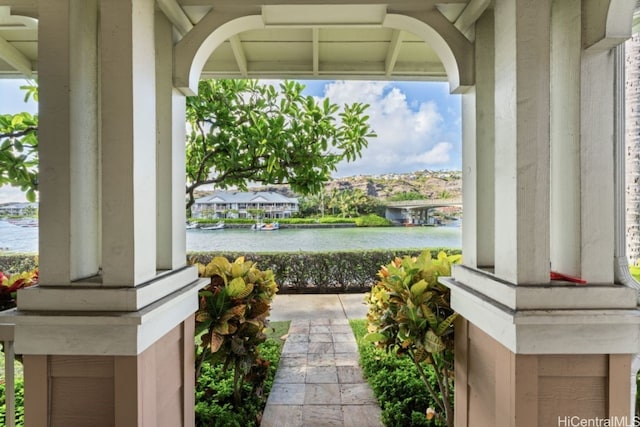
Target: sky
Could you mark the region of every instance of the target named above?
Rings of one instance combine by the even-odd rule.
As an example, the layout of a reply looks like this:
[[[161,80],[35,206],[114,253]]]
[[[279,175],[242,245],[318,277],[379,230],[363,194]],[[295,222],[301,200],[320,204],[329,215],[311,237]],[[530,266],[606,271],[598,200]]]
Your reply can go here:
[[[369,145],[362,153],[362,157],[350,163],[340,163],[334,177],[411,172],[421,170],[461,170],[461,101],[459,95],[449,95],[447,82],[385,82],[363,81],[302,81],[306,86],[305,93],[320,99],[327,97],[333,102],[339,104],[358,102],[370,104],[367,114],[371,117],[369,123],[378,136],[369,140]],[[26,81],[0,79],[0,114],[9,114],[24,111],[37,113],[37,104],[33,102],[24,103],[24,92],[18,88]],[[0,188],[0,203],[26,200],[18,189],[5,186]]]

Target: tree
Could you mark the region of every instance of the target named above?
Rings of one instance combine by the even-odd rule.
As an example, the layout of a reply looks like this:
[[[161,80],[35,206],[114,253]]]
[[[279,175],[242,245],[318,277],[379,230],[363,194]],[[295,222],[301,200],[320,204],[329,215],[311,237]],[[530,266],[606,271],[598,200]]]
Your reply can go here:
[[[38,122],[38,116],[24,112],[13,115],[9,114],[0,115],[0,186],[9,185],[18,187],[25,192],[28,200],[34,203],[38,186],[38,140],[37,136]],[[26,91],[25,102],[32,96],[37,102],[38,98],[37,86],[33,82],[20,88]]]
[[[322,103],[310,96],[302,96],[303,84],[286,81],[281,83],[278,91],[273,85],[263,85],[254,80],[209,80],[200,82],[198,96],[187,98],[187,122],[189,127],[186,146],[187,164],[187,209],[195,202],[194,191],[202,185],[212,184],[220,188],[237,187],[246,191],[248,181],[268,184],[289,184],[293,191],[302,194],[318,193],[341,160],[351,161],[360,156],[361,151],[375,135],[368,123],[369,117],[364,114],[369,105],[357,103],[340,107],[326,99]]]

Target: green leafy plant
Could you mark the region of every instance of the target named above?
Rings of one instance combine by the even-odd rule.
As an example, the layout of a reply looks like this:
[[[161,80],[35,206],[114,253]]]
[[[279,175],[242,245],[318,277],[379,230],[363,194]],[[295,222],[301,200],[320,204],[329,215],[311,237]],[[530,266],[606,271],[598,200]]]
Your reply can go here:
[[[265,342],[259,345],[260,357],[265,360],[262,364],[265,379],[262,385],[262,393],[256,393],[254,385],[246,382],[242,388],[241,393],[242,405],[236,405],[234,397],[234,375],[221,364],[204,363],[201,374],[197,380],[196,387],[196,402],[195,411],[196,427],[250,427],[260,425],[262,415],[275,375],[279,361],[281,349],[283,342],[279,337],[285,334],[288,329],[289,322],[273,322],[267,333],[269,337]]]
[[[389,264],[381,268],[378,274],[379,279],[365,299],[370,307],[367,316],[370,332],[365,339],[401,357],[407,356],[415,366],[437,407],[427,409],[427,416],[435,417],[449,427],[453,427],[453,364],[454,336],[453,323],[457,316],[450,306],[450,290],[438,282],[438,277],[450,275],[452,263],[460,262],[460,255],[450,256],[443,252],[439,253],[436,259],[432,259],[430,251],[425,251],[416,257],[396,258]],[[438,387],[431,386],[426,368],[427,364],[432,366]]]
[[[213,364],[222,363],[225,369],[231,367],[234,373],[233,384],[235,405],[239,405],[241,400],[241,391],[244,382],[247,378],[258,388],[264,381],[258,373],[263,367],[263,361],[259,356],[258,345],[266,340],[265,330],[268,323],[267,318],[270,311],[270,304],[278,289],[271,270],[262,271],[255,267],[255,263],[239,257],[233,263],[223,257],[216,257],[206,265],[198,264],[199,274],[204,277],[211,277],[211,282],[199,294],[199,308],[196,314],[196,335],[199,339],[200,352],[197,358],[196,369],[196,379],[201,373],[203,363],[207,361]]]
[[[367,319],[351,319],[350,324],[356,338],[363,373],[371,387],[381,407],[381,419],[386,427],[419,427],[434,426],[437,420],[427,420],[426,415],[426,409],[435,405],[413,362],[407,358],[399,358],[393,353],[376,347],[364,341],[367,331]],[[438,387],[431,366],[426,366],[432,387]]]
[[[35,285],[38,280],[38,269],[37,269],[9,275],[0,271],[0,310],[5,310],[16,306],[16,296],[19,289]]]

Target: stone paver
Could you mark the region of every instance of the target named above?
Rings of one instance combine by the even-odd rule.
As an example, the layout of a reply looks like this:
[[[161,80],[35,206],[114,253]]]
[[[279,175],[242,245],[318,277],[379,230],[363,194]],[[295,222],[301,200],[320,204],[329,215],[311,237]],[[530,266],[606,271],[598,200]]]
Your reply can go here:
[[[310,320],[297,318],[292,321],[287,339],[284,346],[279,365],[263,416],[261,427],[325,427],[329,426],[346,427],[378,427],[383,425],[380,420],[380,409],[370,387],[363,377],[358,361],[359,357],[356,342],[345,315],[327,319]]]

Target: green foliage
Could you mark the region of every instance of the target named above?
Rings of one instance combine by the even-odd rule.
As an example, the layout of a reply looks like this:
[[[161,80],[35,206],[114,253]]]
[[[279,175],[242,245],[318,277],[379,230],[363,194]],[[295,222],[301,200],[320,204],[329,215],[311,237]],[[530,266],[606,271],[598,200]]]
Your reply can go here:
[[[375,284],[375,278],[380,266],[386,264],[388,260],[399,256],[410,255],[418,255],[423,249],[405,249],[401,250],[382,250],[322,252],[233,253],[213,252],[191,254],[191,258],[195,261],[206,264],[215,256],[224,256],[230,259],[245,255],[247,260],[251,260],[273,271],[276,281],[279,285],[279,293],[325,293],[348,292],[364,292],[370,290],[371,286]],[[444,249],[449,254],[460,254],[460,250]],[[431,249],[431,253],[434,257],[441,249]]]
[[[427,199],[427,196],[416,191],[406,191],[391,195],[388,199],[388,201],[405,201],[420,200]]]
[[[37,136],[38,116],[24,112],[13,115],[9,114],[0,115],[0,186],[7,184],[18,187],[26,193],[27,199],[31,202],[36,201],[36,193],[38,186],[38,140]]]
[[[454,334],[453,323],[457,316],[450,306],[450,290],[438,282],[438,277],[450,275],[452,263],[459,262],[460,255],[448,255],[442,252],[433,260],[430,252],[426,251],[415,257],[395,258],[392,262],[381,268],[378,274],[380,279],[365,298],[370,308],[367,315],[370,333],[365,337],[366,341],[375,342],[378,347],[394,353],[400,357],[406,356],[413,362],[437,407],[433,409],[437,418],[443,421],[448,427],[453,427],[453,402]],[[425,365],[433,367],[438,388],[431,387]]]
[[[38,140],[37,136],[38,126],[38,116],[24,112],[15,114],[0,114],[0,186],[7,185],[18,187],[26,194],[26,198],[31,202],[35,202],[38,185]],[[38,98],[38,89],[36,83],[31,83],[20,88],[26,91],[25,102],[32,97],[36,102]]]
[[[10,274],[0,271],[0,311],[12,308],[16,306],[16,300],[17,290],[35,285],[38,281],[38,269],[26,271],[23,272]]]
[[[0,255],[0,270],[8,274],[12,274],[17,273],[24,271],[34,270],[38,265],[38,255],[16,254],[11,254],[9,255]]]
[[[16,378],[15,385],[15,404],[16,426],[20,427],[24,425],[24,381],[20,378]],[[6,411],[6,406],[5,385],[3,381],[0,385],[0,422],[4,426]]]
[[[436,426],[435,420],[426,420],[426,408],[433,407],[437,404],[431,399],[427,388],[423,382],[415,365],[408,358],[399,358],[393,353],[372,346],[370,342],[366,342],[364,338],[367,333],[367,325],[366,320],[350,320],[358,346],[363,374],[371,386],[381,406],[383,423],[389,427],[411,427]],[[431,367],[426,367],[432,387],[436,387],[436,381]]]
[[[360,227],[372,227],[389,226],[393,225],[391,221],[378,215],[374,214],[368,214],[370,215],[360,217],[356,219],[356,225]]]
[[[205,184],[215,184],[219,189],[235,186],[245,191],[249,181],[273,184],[288,183],[294,191],[303,194],[318,192],[336,169],[337,162],[355,160],[368,143],[367,138],[375,137],[368,123],[369,118],[365,113],[367,105],[356,103],[340,107],[326,99],[321,103],[312,97],[302,95],[303,85],[296,82],[284,81],[277,90],[274,86],[261,84],[254,80],[205,80],[200,82],[198,96],[187,98],[187,121],[189,128],[187,137],[186,156],[188,207],[194,202],[194,190]]]
[[[638,281],[640,281],[640,266],[638,265],[633,265],[629,267],[631,275]]]
[[[264,375],[262,384],[257,388],[254,383],[247,382],[243,385],[241,391],[241,405],[236,405],[234,398],[234,375],[221,364],[204,363],[196,384],[196,405],[195,410],[196,426],[203,427],[244,427],[259,426],[262,414],[268,394],[271,388],[280,357],[281,341],[274,339],[269,339],[258,347],[262,360],[261,371]]]
[[[198,264],[199,276],[212,278],[210,284],[199,292],[199,308],[195,315],[196,327],[196,337],[199,337],[199,352],[196,365],[196,378],[200,376],[205,361],[224,364],[224,368],[231,367],[234,373],[233,385],[235,406],[240,405],[242,388],[245,380],[249,380],[255,386],[262,383],[262,376],[260,372],[264,371],[264,361],[260,358],[258,346],[266,340],[267,318],[269,314],[271,302],[277,291],[277,286],[272,272],[257,269],[254,262],[245,261],[244,257],[239,257],[232,263],[223,257],[216,257],[206,265]]]

